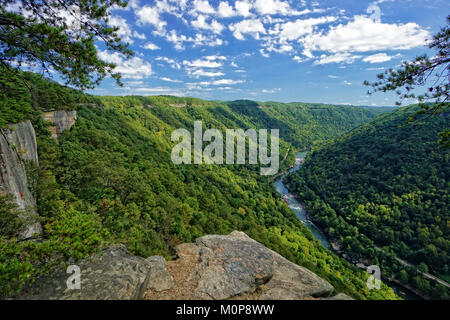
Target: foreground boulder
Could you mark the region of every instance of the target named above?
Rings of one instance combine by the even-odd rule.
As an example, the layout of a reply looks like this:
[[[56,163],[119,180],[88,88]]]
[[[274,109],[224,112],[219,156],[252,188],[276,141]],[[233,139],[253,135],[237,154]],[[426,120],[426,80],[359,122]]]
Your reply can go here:
[[[152,262],[147,261],[143,258],[130,255],[124,246],[120,245],[107,248],[100,253],[95,255],[90,259],[83,260],[76,264],[80,269],[80,278],[81,282],[80,289],[68,289],[67,281],[71,275],[64,270],[59,270],[55,272],[50,276],[41,278],[36,281],[31,288],[25,289],[18,299],[57,300],[131,300],[141,299],[144,293],[148,288],[148,284],[153,266]],[[159,267],[157,262],[155,269]]]
[[[274,261],[272,253],[265,247],[257,242],[252,240],[243,234],[235,232],[228,236],[220,236],[216,235],[206,236],[197,239],[196,243],[199,248],[199,262],[195,268],[193,276],[198,277],[198,285],[195,291],[195,295],[199,298],[204,299],[214,299],[218,300],[225,299],[249,292],[254,292],[257,288],[271,280],[274,274]]]
[[[171,289],[161,292],[156,292],[150,289],[145,295],[146,299],[160,299],[165,300],[184,299],[188,300],[209,299],[241,299],[264,300],[293,300],[329,298],[334,289],[329,283],[312,272],[287,260],[278,254],[240,232],[236,231],[227,236],[215,235],[205,236],[197,239],[195,244],[183,244],[176,247],[178,259],[168,262],[168,270],[174,278],[174,285]],[[344,295],[334,297],[336,299],[350,298]]]
[[[73,290],[68,289],[66,282],[71,275],[62,270],[56,272],[50,276],[38,279],[31,287],[24,290],[18,299],[67,299],[104,300],[109,299],[122,300],[126,299],[171,300],[184,299],[188,300],[223,299],[284,300],[317,299],[329,298],[334,289],[329,283],[312,272],[287,260],[278,254],[240,232],[235,231],[229,235],[210,235],[199,238],[196,242],[177,246],[177,259],[167,262],[163,257],[155,256],[146,259],[130,255],[123,245],[113,246],[105,249],[100,253],[77,263],[81,271],[81,288]],[[332,299],[350,299],[346,295],[339,294]]]
[[[247,236],[245,233],[235,231],[227,236],[207,236],[197,239],[196,244],[199,248],[199,262],[194,269],[192,276],[198,279],[198,285],[194,292],[195,298],[206,299],[227,299],[242,296],[253,299],[268,299],[272,300],[283,299],[302,299],[306,297],[329,297],[333,291],[333,286],[310,271],[291,262]]]

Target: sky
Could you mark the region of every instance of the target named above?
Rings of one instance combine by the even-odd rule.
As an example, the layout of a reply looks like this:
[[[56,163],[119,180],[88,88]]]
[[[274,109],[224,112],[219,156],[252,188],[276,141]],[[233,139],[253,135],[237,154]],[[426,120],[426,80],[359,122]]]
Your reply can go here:
[[[411,60],[416,56],[425,53],[433,54],[426,47],[426,43],[446,22],[446,17],[450,12],[450,2],[446,0],[382,0],[372,1],[350,0],[242,0],[238,1],[202,0],[130,0],[127,9],[115,8],[111,10],[111,24],[119,27],[119,34],[123,40],[128,42],[136,55],[128,60],[119,54],[105,51],[101,43],[97,44],[101,59],[117,64],[117,71],[122,72],[124,87],[118,87],[111,78],[104,80],[100,87],[90,92],[99,95],[166,95],[191,96],[211,100],[225,100],[248,99],[260,101],[303,102],[383,106],[395,105],[396,95],[378,93],[367,97],[368,88],[362,85],[364,80],[375,80],[377,74],[388,68],[398,67],[403,60]]]

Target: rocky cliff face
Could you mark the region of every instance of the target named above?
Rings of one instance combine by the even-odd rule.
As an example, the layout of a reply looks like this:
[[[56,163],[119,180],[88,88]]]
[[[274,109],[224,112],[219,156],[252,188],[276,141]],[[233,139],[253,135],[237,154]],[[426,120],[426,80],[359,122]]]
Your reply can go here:
[[[158,299],[172,300],[181,299],[252,299],[260,300],[275,299],[295,300],[300,299],[351,299],[343,293],[330,298],[333,288],[329,283],[307,269],[294,264],[240,232],[236,231],[227,236],[211,235],[197,239],[195,244],[183,244],[177,247],[178,259],[167,262],[164,258],[156,256],[147,259],[131,256],[123,246],[114,246],[104,249],[102,253],[77,263],[81,270],[81,290],[68,290],[66,283],[69,276],[64,269],[54,273],[51,276],[38,279],[32,287],[24,290],[18,299],[147,299],[151,300]]]
[[[0,194],[12,194],[19,208],[23,212],[23,216],[26,220],[26,229],[19,235],[24,239],[30,238],[34,235],[43,233],[35,208],[36,202],[28,186],[27,177],[25,167],[25,162],[30,162],[37,166],[39,165],[35,131],[30,121],[27,121],[22,123],[11,125],[4,129],[0,129]],[[77,118],[77,111],[52,111],[44,113],[44,119],[52,123],[51,130],[53,134],[53,138],[57,139],[65,130],[70,130]]]
[[[43,118],[53,125],[49,128],[52,133],[52,138],[57,140],[60,135],[66,130],[70,130],[75,123],[77,119],[77,111],[50,111],[43,113]]]
[[[24,161],[30,161],[38,166],[38,158],[35,132],[30,120],[22,123],[9,126],[7,129],[0,129],[0,193],[13,195],[20,210],[23,211],[23,217],[27,219],[27,224],[26,229],[20,234],[24,238],[29,238],[35,234],[40,234],[42,231],[35,208],[36,203],[34,198],[28,187],[27,178]]]

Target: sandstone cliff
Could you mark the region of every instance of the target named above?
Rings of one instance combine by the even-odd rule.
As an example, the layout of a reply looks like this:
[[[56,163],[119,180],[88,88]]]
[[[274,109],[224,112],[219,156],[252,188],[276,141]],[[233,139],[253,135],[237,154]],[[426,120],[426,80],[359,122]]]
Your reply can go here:
[[[10,125],[6,128],[0,130],[0,194],[12,194],[26,221],[26,227],[20,234],[21,238],[28,239],[42,233],[42,228],[35,208],[36,202],[29,188],[25,166],[25,162],[29,162],[36,166],[39,165],[35,131],[30,121],[17,124]],[[77,118],[77,111],[52,111],[44,113],[44,119],[52,123],[51,130],[53,134],[53,138],[57,139],[65,130],[70,130]]]
[[[12,125],[5,129],[0,129],[0,193],[13,195],[16,203],[26,219],[26,229],[21,233],[21,237],[25,238],[29,238],[36,234],[40,234],[42,231],[35,208],[35,200],[28,186],[26,171],[24,161],[29,161],[38,166],[38,158],[35,132],[30,120],[19,124]]]
[[[32,287],[25,289],[18,299],[151,299],[175,300],[180,299],[248,299],[265,300],[288,299],[292,300],[305,299],[350,299],[347,295],[340,294],[330,298],[333,288],[329,283],[312,272],[291,262],[240,232],[236,231],[227,236],[213,235],[201,237],[194,243],[177,246],[177,259],[167,262],[164,258],[156,256],[146,259],[130,255],[123,246],[114,246],[104,249],[102,253],[77,263],[81,270],[81,290],[68,290],[66,283],[69,276],[64,270],[57,271],[50,276],[38,279]]]
[[[43,118],[53,125],[49,128],[52,133],[52,138],[57,140],[60,135],[66,130],[70,130],[75,123],[77,119],[77,111],[49,111],[43,113]]]

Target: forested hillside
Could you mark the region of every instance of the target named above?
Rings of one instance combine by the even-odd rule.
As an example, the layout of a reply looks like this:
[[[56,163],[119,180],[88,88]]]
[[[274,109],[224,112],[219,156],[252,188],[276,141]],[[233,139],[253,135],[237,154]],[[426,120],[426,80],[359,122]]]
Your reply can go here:
[[[366,286],[367,274],[322,247],[282,201],[273,187],[269,178],[260,176],[255,166],[223,166],[207,165],[175,166],[169,158],[173,144],[170,140],[171,133],[178,128],[192,129],[194,120],[202,120],[205,128],[278,128],[289,127],[292,132],[281,134],[281,158],[287,151],[291,143],[298,148],[305,148],[314,142],[337,136],[380,113],[376,110],[332,106],[310,107],[306,105],[266,106],[252,110],[252,106],[238,109],[239,103],[208,102],[190,98],[158,97],[91,97],[73,100],[78,111],[78,119],[71,131],[67,131],[56,141],[50,137],[50,132],[39,111],[48,108],[66,108],[69,98],[43,103],[46,94],[31,110],[20,114],[21,108],[7,109],[7,115],[18,112],[14,117],[3,118],[5,123],[31,118],[38,136],[39,166],[27,168],[44,230],[43,238],[36,242],[20,242],[14,233],[18,221],[14,219],[2,220],[0,239],[0,280],[3,296],[10,294],[32,280],[36,274],[47,272],[58,263],[67,259],[85,257],[108,243],[124,243],[132,253],[146,257],[155,253],[171,258],[175,244],[192,241],[203,234],[225,234],[235,230],[240,230],[297,263],[308,268],[332,283],[336,290],[347,293],[356,298],[395,298],[391,289],[384,286],[381,290],[369,291]],[[2,216],[18,216],[7,198],[3,197]],[[315,120],[303,137],[296,139],[294,133],[302,130],[302,118]],[[283,122],[291,112],[298,115],[299,127],[295,127],[295,119]],[[290,155],[282,165],[285,169],[293,159],[293,147]],[[56,86],[56,98],[60,90],[66,93],[71,90]],[[95,105],[85,105],[87,101]]]
[[[381,116],[371,123],[362,126],[328,144],[314,150],[300,171],[288,177],[289,187],[298,192],[305,202],[311,215],[324,227],[329,236],[339,242],[343,249],[354,258],[368,258],[383,264],[385,276],[395,276],[403,282],[410,284],[429,295],[442,298],[447,297],[446,288],[422,278],[413,270],[392,262],[392,257],[397,256],[419,267],[419,270],[437,275],[447,280],[449,276],[449,257],[450,243],[449,232],[450,196],[450,150],[438,148],[439,133],[450,125],[450,118],[447,113],[436,117],[425,116],[419,117],[413,124],[407,124],[407,119],[420,109],[416,106],[410,106]],[[384,251],[377,250],[377,246]]]
[[[78,91],[71,88],[62,86],[56,82],[43,77],[39,74],[17,70],[10,70],[0,65],[0,128],[9,123],[17,123],[37,115],[39,111],[46,110],[72,110],[82,104],[94,103],[98,100],[95,97],[83,94]]]

